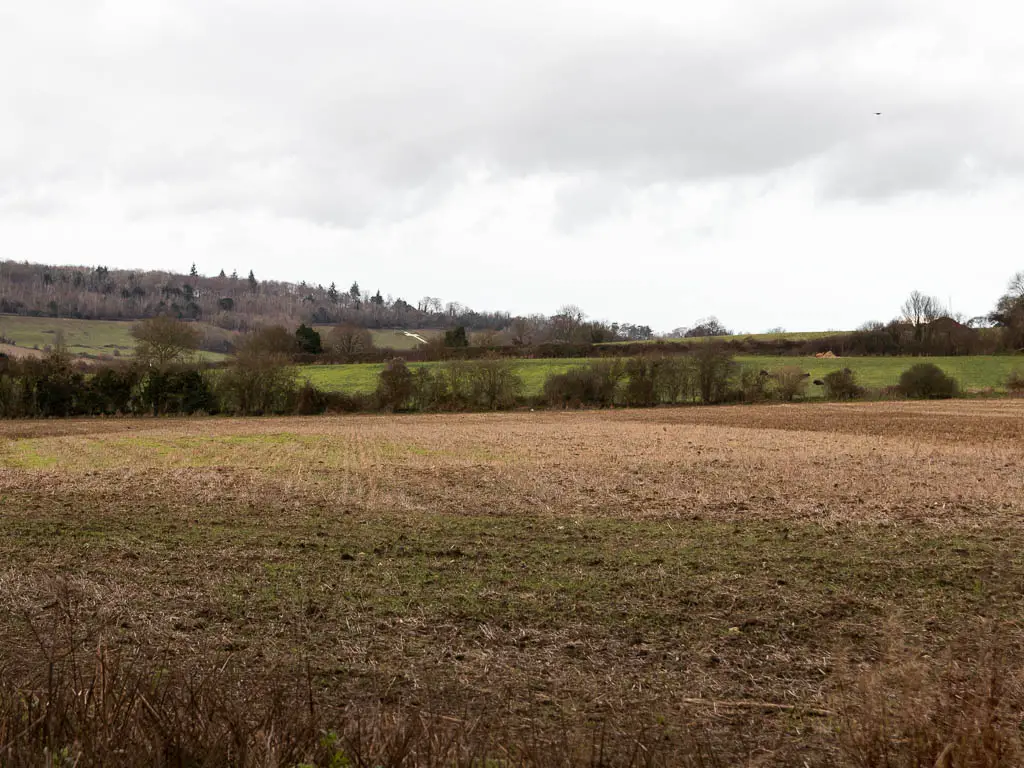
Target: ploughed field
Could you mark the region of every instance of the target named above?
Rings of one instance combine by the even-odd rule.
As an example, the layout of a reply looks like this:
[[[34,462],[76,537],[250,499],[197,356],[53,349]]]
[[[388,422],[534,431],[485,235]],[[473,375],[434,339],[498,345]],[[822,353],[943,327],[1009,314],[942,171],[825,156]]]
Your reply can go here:
[[[146,763],[213,755],[242,764],[352,763],[438,765],[486,757],[494,764],[933,765],[944,750],[965,765],[1019,764],[1024,590],[1024,400],[445,415],[243,419],[85,420],[0,423],[0,764],[37,764],[43,747],[132,765],[123,744]],[[1005,762],[969,761],[999,751]]]

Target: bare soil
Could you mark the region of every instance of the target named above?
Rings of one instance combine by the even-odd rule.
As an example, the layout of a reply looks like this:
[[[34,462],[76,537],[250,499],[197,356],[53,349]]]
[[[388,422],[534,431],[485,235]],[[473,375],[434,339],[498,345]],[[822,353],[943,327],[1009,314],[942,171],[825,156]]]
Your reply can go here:
[[[323,719],[343,718],[352,707],[487,723],[502,730],[502,743],[563,743],[568,734],[598,735],[627,763],[663,742],[666,765],[713,754],[720,764],[867,765],[868,736],[907,745],[907,729],[876,734],[877,714],[895,701],[895,712],[938,698],[944,671],[977,669],[983,638],[1000,652],[1000,674],[1018,682],[1024,580],[1024,401],[995,401],[693,408],[590,412],[256,419],[74,420],[0,423],[0,683],[31,688],[46,660],[49,630],[80,633],[68,646],[142,653],[173,670],[231,669],[254,692],[278,679],[302,680]],[[943,730],[920,755],[945,750]],[[897,673],[914,667],[917,688]],[[941,721],[929,708],[921,721]]]

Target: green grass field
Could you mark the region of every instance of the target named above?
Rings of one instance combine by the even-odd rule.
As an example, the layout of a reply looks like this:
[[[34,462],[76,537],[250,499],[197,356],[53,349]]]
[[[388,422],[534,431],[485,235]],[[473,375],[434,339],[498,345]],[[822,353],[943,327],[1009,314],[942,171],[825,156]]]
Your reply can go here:
[[[55,345],[60,336],[70,355],[94,357],[131,357],[134,353],[135,342],[131,335],[131,330],[136,321],[112,321],[0,315],[0,336],[11,339],[17,347],[42,350]],[[201,360],[216,361],[225,359],[225,355],[201,350],[197,355]],[[205,333],[208,329],[217,334],[225,334],[222,330],[199,324],[201,330]]]
[[[925,362],[934,363],[956,379],[964,390],[992,389],[999,391],[1004,390],[1007,377],[1013,370],[1024,370],[1024,356],[1012,356],[849,358],[823,359],[811,357],[741,356],[736,361],[745,367],[774,371],[785,366],[795,366],[810,374],[812,379],[820,378],[829,372],[847,367],[854,371],[863,386],[878,388],[897,384],[901,373],[917,363]],[[368,393],[374,390],[383,364],[349,364],[345,365],[313,365],[300,367],[300,376],[309,379],[315,386],[326,391]],[[516,372],[523,378],[525,396],[540,394],[546,377],[586,364],[587,358],[566,359],[524,359],[515,361]],[[821,388],[812,386],[808,390],[808,397],[821,396]],[[412,363],[411,368],[434,365],[438,363]]]
[[[855,372],[861,385],[874,388],[896,385],[902,372],[919,363],[933,363],[958,381],[964,390],[988,389],[1003,390],[1008,376],[1013,370],[1024,370],[1024,356],[901,357],[870,357],[821,359],[812,357],[750,356],[736,358],[742,365],[772,371],[788,365],[797,366],[815,379],[837,369],[848,368]],[[812,387],[810,394],[820,388]]]
[[[315,365],[301,366],[299,370],[300,376],[307,379],[315,386],[325,391],[356,393],[369,393],[376,389],[378,376],[383,368],[384,364],[343,364],[339,365]],[[551,359],[523,359],[514,361],[517,374],[524,380],[524,394],[535,394],[541,391],[547,377],[585,364],[589,361],[583,358]],[[413,370],[425,366],[435,366],[439,363],[412,363],[408,366]]]
[[[411,350],[422,346],[422,342],[413,337],[407,335],[405,330],[375,329],[370,331],[374,346],[379,349],[392,349],[398,351]],[[443,332],[432,328],[431,330],[412,330],[408,333],[414,333],[429,341]],[[327,337],[334,326],[330,325],[315,325],[314,329],[322,335],[324,343],[327,344]]]
[[[60,333],[70,353],[77,355],[110,356],[116,352],[120,355],[132,355],[135,342],[130,335],[133,321],[101,321],[59,318],[28,317],[4,315],[0,317],[0,335],[9,338],[19,347],[44,349],[55,344]]]

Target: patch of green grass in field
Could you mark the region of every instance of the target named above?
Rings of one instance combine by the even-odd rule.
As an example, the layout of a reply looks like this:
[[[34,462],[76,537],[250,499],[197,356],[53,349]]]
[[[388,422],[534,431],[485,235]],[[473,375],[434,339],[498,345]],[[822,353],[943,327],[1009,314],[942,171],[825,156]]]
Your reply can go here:
[[[370,329],[370,333],[375,347],[379,349],[390,349],[398,351],[403,351],[416,349],[422,346],[423,342],[407,334],[406,330],[380,329]],[[409,330],[408,333],[414,333],[429,341],[438,336],[444,332],[436,329],[429,330]],[[314,329],[321,334],[325,345],[328,343],[328,336],[334,325],[315,325]]]
[[[131,355],[135,346],[131,335],[132,321],[106,321],[54,318],[9,316],[0,316],[0,334],[10,339],[19,347],[43,349],[56,344],[58,335],[62,335],[70,354],[113,355],[115,351],[122,355]]]
[[[856,357],[827,359],[811,357],[741,356],[736,359],[743,366],[774,371],[786,366],[795,366],[810,374],[812,379],[819,379],[829,372],[848,368],[856,374],[858,381],[862,386],[877,388],[899,384],[900,374],[918,363],[932,363],[957,380],[963,390],[992,388],[1003,392],[1010,372],[1024,368],[1024,357],[1016,356],[901,357]],[[808,394],[820,393],[820,387],[811,386]]]
[[[69,354],[77,356],[108,357],[120,356],[131,357],[134,353],[135,342],[130,333],[136,321],[116,321],[0,315],[0,335],[12,340],[17,347],[42,350],[55,346],[60,336]],[[208,361],[224,360],[225,355],[213,352],[199,351],[197,358]],[[205,330],[208,326],[200,325],[200,329]]]
[[[384,368],[384,364],[344,364],[340,365],[316,365],[300,366],[299,376],[306,378],[319,389],[326,391],[352,393],[367,393],[375,391],[379,375]],[[548,376],[563,373],[573,368],[588,364],[589,360],[585,358],[568,358],[564,359],[519,359],[513,361],[515,371],[523,381],[523,394],[528,396],[540,393]],[[436,366],[440,363],[410,363],[409,368],[413,370],[425,366]]]
[[[964,390],[992,388],[1004,392],[1006,380],[1011,371],[1024,369],[1024,356],[904,357],[859,357],[824,359],[812,357],[765,356],[738,356],[736,362],[745,367],[772,372],[793,365],[810,374],[812,379],[819,379],[829,372],[846,368],[853,370],[862,386],[878,388],[897,384],[902,372],[919,363],[934,363],[956,379]],[[312,365],[299,367],[300,377],[308,378],[314,386],[325,391],[353,393],[369,393],[375,390],[383,364],[345,364],[341,365]],[[523,394],[529,396],[541,393],[547,377],[593,362],[585,357],[564,359],[522,359],[514,361],[515,370],[523,380]],[[808,386],[808,397],[823,395],[820,387]],[[423,366],[434,366],[440,363],[411,363],[409,367],[414,370]]]

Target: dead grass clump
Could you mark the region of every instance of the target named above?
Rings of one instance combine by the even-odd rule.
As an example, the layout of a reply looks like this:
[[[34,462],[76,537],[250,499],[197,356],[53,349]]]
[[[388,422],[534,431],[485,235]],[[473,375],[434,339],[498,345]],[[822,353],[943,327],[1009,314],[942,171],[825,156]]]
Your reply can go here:
[[[56,579],[48,592],[20,593],[14,603],[23,603],[25,634],[3,637],[3,646],[19,652],[0,658],[0,764],[8,768],[47,766],[291,766],[448,766],[467,765],[580,766],[718,766],[705,742],[649,722],[564,722],[543,730],[507,716],[511,708],[498,701],[465,703],[456,711],[443,695],[420,691],[418,704],[380,697],[342,703],[325,694],[311,663],[252,671],[228,658],[183,662],[179,655],[119,643],[108,614],[72,583]]]
[[[1008,376],[1006,384],[1008,391],[1015,396],[1024,396],[1024,369],[1020,370],[1014,371]]]
[[[846,761],[861,768],[915,768],[922,766],[945,768],[992,768],[1024,764],[1024,720],[1024,678],[1018,646],[991,628],[984,628],[979,635],[955,643],[940,660],[918,657],[902,649],[888,651],[882,663],[857,676],[855,683],[841,688],[836,709],[840,713],[839,742]]]

